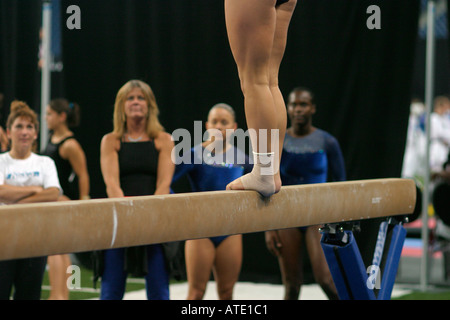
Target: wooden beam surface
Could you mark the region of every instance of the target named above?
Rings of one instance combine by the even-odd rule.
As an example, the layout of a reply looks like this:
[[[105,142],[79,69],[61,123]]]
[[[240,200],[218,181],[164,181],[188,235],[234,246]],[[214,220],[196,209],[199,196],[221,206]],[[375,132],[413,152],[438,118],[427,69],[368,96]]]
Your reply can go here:
[[[413,213],[416,200],[416,187],[413,180],[393,178],[291,186],[286,186],[277,194],[268,199],[262,199],[255,191],[223,191],[176,194],[160,196],[149,196],[108,199],[99,199],[20,205],[0,206],[0,260],[107,249],[234,234],[241,234],[288,228],[367,219]]]

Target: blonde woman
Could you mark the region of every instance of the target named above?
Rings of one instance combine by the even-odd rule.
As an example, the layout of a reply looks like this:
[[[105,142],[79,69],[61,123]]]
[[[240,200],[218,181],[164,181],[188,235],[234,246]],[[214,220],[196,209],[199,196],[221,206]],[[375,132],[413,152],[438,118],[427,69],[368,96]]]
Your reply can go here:
[[[139,80],[131,80],[124,85],[117,94],[114,111],[114,130],[103,137],[101,144],[101,169],[107,192],[108,198],[117,198],[129,196],[156,195],[169,194],[175,166],[171,159],[171,152],[174,145],[170,134],[166,133],[158,119],[159,110],[153,93],[149,85]],[[104,252],[104,268],[102,273],[101,292],[101,299],[121,300],[125,289],[126,278],[129,273],[145,277],[147,285],[147,298],[154,300],[164,300],[169,299],[169,272],[164,259],[164,252],[161,244],[108,250]]]
[[[14,101],[11,106],[11,111],[7,121],[6,128],[11,147],[10,151],[0,155],[0,204],[9,205],[13,204],[57,201],[61,191],[55,164],[49,157],[38,155],[32,151],[36,148],[36,142],[38,135],[39,126],[36,114],[24,102]],[[47,257],[38,257],[36,258],[19,259],[4,261],[0,261],[0,299],[9,300],[11,292],[14,288],[13,298],[19,300],[40,300],[41,288]]]

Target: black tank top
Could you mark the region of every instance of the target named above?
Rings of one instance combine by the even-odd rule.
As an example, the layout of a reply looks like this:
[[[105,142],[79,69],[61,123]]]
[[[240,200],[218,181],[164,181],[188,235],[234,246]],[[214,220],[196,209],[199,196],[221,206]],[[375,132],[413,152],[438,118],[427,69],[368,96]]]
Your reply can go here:
[[[118,154],[119,158],[120,184],[125,196],[134,196],[153,195],[156,189],[157,166],[159,153],[156,149],[153,141],[146,141],[144,142],[122,142]]]
[[[121,142],[121,146],[118,154],[119,160],[120,180],[121,188],[125,196],[136,196],[153,195],[156,189],[157,166],[159,153],[156,149],[153,141],[146,141],[144,142]],[[148,271],[147,266],[147,252],[145,246],[138,246],[136,247],[130,247],[125,249],[126,258],[124,267],[126,271],[137,277],[141,277],[146,275]]]
[[[51,135],[50,137],[45,150],[42,154],[48,156],[54,160],[57,171],[60,184],[64,194],[68,197],[73,200],[79,199],[78,181],[76,176],[69,161],[61,157],[59,151],[60,148],[63,143],[70,139],[76,139],[72,136],[68,137],[56,144],[51,142]]]

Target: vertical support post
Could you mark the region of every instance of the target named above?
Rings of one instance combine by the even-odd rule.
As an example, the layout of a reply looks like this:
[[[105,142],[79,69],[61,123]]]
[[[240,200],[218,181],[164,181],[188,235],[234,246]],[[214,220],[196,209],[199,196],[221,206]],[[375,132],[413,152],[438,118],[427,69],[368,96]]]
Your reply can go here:
[[[368,287],[367,282],[368,278],[360,252],[353,235],[352,231],[346,231],[341,228],[336,229],[332,226],[332,230],[321,228],[322,235],[321,244],[340,299],[343,300],[376,300],[374,292]]]
[[[429,263],[428,244],[429,240],[428,219],[428,211],[430,195],[429,185],[430,183],[430,165],[429,161],[430,153],[430,118],[433,100],[434,88],[434,71],[435,33],[435,0],[429,0],[427,10],[427,33],[426,56],[425,100],[426,110],[426,160],[425,167],[424,188],[422,206],[422,242],[423,250],[421,263],[420,282],[421,291],[426,291],[429,280],[429,273],[428,275]]]
[[[40,151],[44,150],[46,146],[48,138],[48,130],[45,115],[46,107],[50,101],[51,89],[51,31],[52,9],[51,0],[43,0],[42,21],[42,40],[43,62],[41,73],[41,95],[40,118]]]
[[[327,225],[319,230],[322,234],[321,245],[340,299],[343,300],[390,300],[394,285],[403,246],[406,235],[406,231],[401,224],[394,219],[389,219],[389,221],[380,224],[378,236],[372,263],[374,263],[366,270],[357,245],[352,232],[335,225]]]
[[[381,276],[381,272],[380,271],[381,267],[381,263],[383,256],[388,230],[388,222],[384,220],[380,225],[376,243],[373,257],[372,264],[369,268],[373,274],[371,278],[373,281],[372,285],[376,289],[379,289],[379,287],[377,288],[377,285]]]
[[[383,269],[383,278],[381,282],[381,286],[377,298],[379,300],[389,300],[391,297],[398,269],[399,262],[401,257],[401,254],[406,236],[406,231],[404,227],[400,224],[396,224],[389,232],[390,239],[389,240],[389,246],[388,251],[386,257],[386,261],[385,265]]]

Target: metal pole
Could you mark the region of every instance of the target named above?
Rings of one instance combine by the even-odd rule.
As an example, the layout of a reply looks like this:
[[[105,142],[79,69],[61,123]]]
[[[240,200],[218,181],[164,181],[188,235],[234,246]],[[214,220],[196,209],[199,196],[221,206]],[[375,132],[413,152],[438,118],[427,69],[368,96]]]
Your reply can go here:
[[[426,157],[424,187],[422,206],[422,240],[423,250],[421,263],[420,286],[422,291],[426,291],[429,280],[429,240],[428,217],[428,211],[430,196],[430,135],[430,118],[432,109],[434,86],[434,74],[435,30],[435,0],[429,0],[427,8],[427,33],[426,56],[425,102],[426,108]]]
[[[43,34],[42,39],[43,61],[41,72],[41,97],[40,120],[40,150],[43,151],[46,146],[48,138],[48,132],[47,125],[45,117],[46,107],[50,101],[51,89],[51,28],[52,6],[50,0],[43,0],[42,23],[42,28]]]

